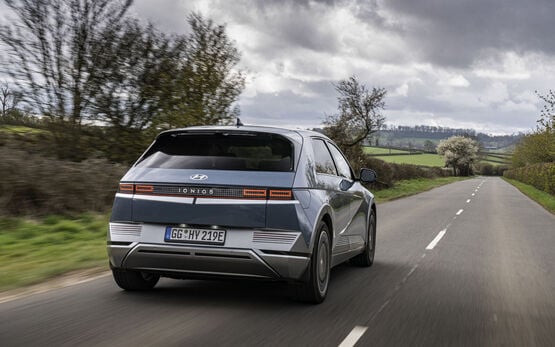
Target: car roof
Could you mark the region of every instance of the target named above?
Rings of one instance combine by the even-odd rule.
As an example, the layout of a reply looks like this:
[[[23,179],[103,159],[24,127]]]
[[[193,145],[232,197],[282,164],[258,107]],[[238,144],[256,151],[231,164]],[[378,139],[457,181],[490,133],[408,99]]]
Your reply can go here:
[[[303,137],[312,137],[314,136],[319,137],[328,138],[327,136],[319,132],[314,131],[310,130],[298,129],[293,129],[282,127],[263,126],[245,125],[240,126],[195,126],[183,128],[172,129],[161,132],[158,136],[163,134],[177,132],[200,131],[214,130],[215,131],[245,131],[260,132],[276,134],[283,135],[299,135]]]

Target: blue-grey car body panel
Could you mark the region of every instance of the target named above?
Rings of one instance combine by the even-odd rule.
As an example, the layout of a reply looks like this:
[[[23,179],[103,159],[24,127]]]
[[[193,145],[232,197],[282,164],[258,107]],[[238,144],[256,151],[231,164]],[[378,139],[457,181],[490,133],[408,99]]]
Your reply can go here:
[[[316,229],[322,220],[330,224],[333,266],[362,252],[367,241],[370,210],[375,207],[374,197],[354,176],[342,177],[338,175],[317,173],[312,142],[316,139],[324,140],[328,146],[333,146],[331,140],[317,132],[264,127],[241,126],[243,127],[194,127],[163,132],[121,180],[121,184],[134,186],[132,192],[119,192],[115,197],[108,234],[108,250],[111,267],[154,272],[173,277],[201,274],[211,276],[249,277],[272,279],[299,280],[308,267],[315,242]],[[280,136],[291,143],[293,161],[290,171],[272,171],[147,167],[141,166],[155,144],[168,136],[211,136],[267,135]],[[173,192],[191,188],[200,189],[214,189],[230,187],[237,190],[290,190],[292,197],[287,200],[274,200],[270,198],[246,200],[234,197],[191,196],[166,194],[143,194],[134,189],[140,186],[158,187]],[[180,226],[227,231],[224,244],[204,244],[167,242],[164,237],[166,227]]]

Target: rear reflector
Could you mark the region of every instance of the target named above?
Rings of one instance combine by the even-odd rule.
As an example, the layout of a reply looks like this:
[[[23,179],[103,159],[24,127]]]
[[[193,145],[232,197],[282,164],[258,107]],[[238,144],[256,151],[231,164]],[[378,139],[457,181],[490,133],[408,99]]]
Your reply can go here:
[[[270,190],[270,193],[269,198],[271,199],[284,200],[288,200],[292,199],[292,191],[290,190]]]
[[[135,191],[138,193],[142,192],[145,193],[151,193],[154,191],[154,187],[151,185],[136,185],[135,187]]]
[[[266,189],[243,189],[243,197],[246,198],[256,198],[265,199],[267,194],[266,191]]]
[[[134,185],[132,184],[120,183],[119,186],[119,192],[122,193],[130,193],[132,194],[134,190]]]

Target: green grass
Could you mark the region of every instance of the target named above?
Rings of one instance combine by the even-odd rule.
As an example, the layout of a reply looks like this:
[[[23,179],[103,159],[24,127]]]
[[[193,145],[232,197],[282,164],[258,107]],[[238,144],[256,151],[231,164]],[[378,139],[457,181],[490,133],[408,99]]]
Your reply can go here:
[[[510,179],[503,177],[503,179],[514,186],[520,191],[527,196],[538,203],[551,213],[555,214],[555,196],[548,193],[544,191],[538,189],[532,186],[513,179]]]
[[[509,165],[511,164],[510,159],[510,157],[502,157],[494,155],[487,155],[479,162],[486,163],[496,166],[501,165]]]
[[[363,147],[364,152],[367,154],[375,155],[384,154],[396,154],[409,153],[408,151],[393,149],[384,148],[380,147]]]
[[[498,149],[492,150],[488,150],[489,152],[498,153],[503,153],[512,154],[514,151],[516,147],[517,146],[513,144],[506,147],[503,147]]]
[[[25,126],[7,125],[0,125],[0,132],[6,133],[10,133],[19,135],[34,134],[43,133],[47,132],[45,130],[33,128]]]
[[[437,167],[444,167],[444,162],[441,156],[435,154],[426,153],[422,154],[412,155],[381,156],[377,155],[372,157],[391,163],[400,164],[409,164],[422,166]],[[502,165],[510,165],[510,161],[502,159],[498,157],[492,156],[487,155],[481,162],[490,164],[495,166]],[[375,147],[367,147],[365,148],[371,148],[373,152]],[[382,149],[381,147],[376,149]],[[380,154],[378,153],[372,153],[375,154]]]
[[[438,155],[434,154],[426,154],[412,155],[386,156],[379,156],[373,157],[390,163],[403,164],[410,164],[423,166],[438,167],[444,167],[444,162],[442,158]]]
[[[383,202],[396,199],[413,195],[425,191],[444,185],[463,180],[469,177],[439,177],[441,178],[429,179],[421,178],[417,179],[403,180],[395,183],[394,187],[374,192],[377,202]]]
[[[0,291],[6,290],[39,282],[51,277],[73,270],[107,265],[106,241],[106,233],[108,225],[108,215],[101,215],[85,214],[78,218],[72,219],[55,216],[47,217],[39,221],[35,221],[19,218],[6,218],[0,219],[0,279]]]

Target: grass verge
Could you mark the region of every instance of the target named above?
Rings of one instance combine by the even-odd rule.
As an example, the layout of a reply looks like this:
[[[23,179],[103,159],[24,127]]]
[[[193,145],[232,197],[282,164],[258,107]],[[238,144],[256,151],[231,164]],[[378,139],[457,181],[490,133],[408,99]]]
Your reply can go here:
[[[51,216],[38,221],[19,218],[6,218],[0,219],[0,279],[0,291],[7,290],[36,283],[55,276],[74,270],[102,266],[107,266],[106,239],[106,232],[108,224],[108,215],[85,214],[77,218],[71,219],[65,217]]]
[[[383,202],[400,198],[409,196],[451,183],[467,179],[470,177],[441,177],[439,178],[429,179],[423,178],[404,180],[395,183],[395,185],[391,188],[374,192],[377,202]]]
[[[555,196],[529,185],[516,180],[503,177],[503,179],[514,186],[520,191],[527,196],[538,203],[551,213],[555,214]]]

